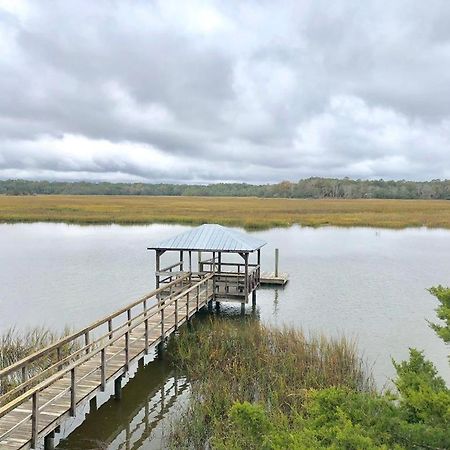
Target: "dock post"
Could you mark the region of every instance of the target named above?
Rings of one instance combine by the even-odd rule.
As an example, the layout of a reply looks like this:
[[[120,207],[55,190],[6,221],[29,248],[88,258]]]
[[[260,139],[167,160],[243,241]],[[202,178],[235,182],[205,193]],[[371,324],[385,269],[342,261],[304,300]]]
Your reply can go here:
[[[54,437],[54,431],[52,431],[44,437],[44,450],[54,450],[55,446]]]
[[[158,344],[156,348],[157,348],[157,355],[159,359],[163,359],[164,357],[164,342],[162,339]]]
[[[98,407],[97,398],[97,396],[95,396],[91,398],[89,404],[89,412],[91,413],[97,411]]]
[[[241,303],[241,315],[245,315],[245,303]]]
[[[252,291],[252,308],[255,309],[256,305],[256,289]]]
[[[277,247],[275,250],[275,277],[278,277],[279,272],[278,268],[279,264],[279,250]]]
[[[122,396],[122,381],[123,375],[120,375],[119,377],[115,379],[114,384],[114,396],[116,400],[120,400]]]

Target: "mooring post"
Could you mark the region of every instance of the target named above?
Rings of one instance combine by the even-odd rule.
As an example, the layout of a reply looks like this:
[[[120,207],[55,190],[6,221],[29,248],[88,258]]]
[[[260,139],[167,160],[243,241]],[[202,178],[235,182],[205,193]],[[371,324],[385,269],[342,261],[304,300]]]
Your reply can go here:
[[[278,272],[279,260],[279,250],[277,247],[275,250],[275,277],[278,277],[279,271]]]
[[[241,315],[245,315],[245,303],[241,303]]]
[[[44,450],[54,450],[55,446],[54,437],[54,431],[52,431],[44,437]]]
[[[159,359],[163,359],[164,357],[164,342],[162,339],[158,344],[156,348],[157,348],[157,355]]]
[[[256,306],[256,290],[255,288],[252,292],[252,308],[254,309]]]
[[[120,400],[122,396],[122,381],[123,375],[122,375],[115,379],[114,384],[114,397],[116,400]]]
[[[97,397],[95,396],[90,399],[89,406],[90,413],[97,411],[98,407],[97,401]]]

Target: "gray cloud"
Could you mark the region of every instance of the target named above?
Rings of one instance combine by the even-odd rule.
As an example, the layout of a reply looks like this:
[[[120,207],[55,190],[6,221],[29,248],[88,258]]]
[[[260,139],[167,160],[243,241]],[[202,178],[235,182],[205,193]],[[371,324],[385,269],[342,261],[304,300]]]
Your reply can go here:
[[[218,180],[264,182],[313,176],[335,176],[425,179],[450,177],[450,3],[445,0],[381,2],[334,1],[230,2],[189,0],[142,1],[39,1],[0,0],[0,178],[14,177],[64,179],[209,182]]]

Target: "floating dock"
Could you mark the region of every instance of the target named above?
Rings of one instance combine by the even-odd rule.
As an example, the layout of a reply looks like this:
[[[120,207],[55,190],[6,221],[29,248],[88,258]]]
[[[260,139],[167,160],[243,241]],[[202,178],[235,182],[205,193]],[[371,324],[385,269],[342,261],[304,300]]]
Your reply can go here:
[[[262,285],[285,285],[288,281],[288,274],[286,273],[280,273],[276,275],[275,274],[274,272],[263,272],[262,274],[261,272],[260,283]]]
[[[275,250],[275,272],[262,272],[260,276],[260,285],[280,285],[284,286],[288,280],[288,273],[279,272],[279,250],[277,247]]]

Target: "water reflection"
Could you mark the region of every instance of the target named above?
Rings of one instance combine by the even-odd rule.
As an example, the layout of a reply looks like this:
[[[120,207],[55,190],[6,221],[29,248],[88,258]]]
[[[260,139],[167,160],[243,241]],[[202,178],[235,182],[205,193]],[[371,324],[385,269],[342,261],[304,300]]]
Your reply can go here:
[[[436,363],[440,373],[450,384],[450,371],[447,359],[448,349],[428,326],[425,319],[434,320],[436,302],[426,289],[436,284],[450,284],[448,269],[450,265],[450,232],[446,230],[413,229],[397,230],[325,227],[317,229],[294,226],[290,228],[256,231],[251,233],[269,243],[262,250],[262,271],[273,270],[274,248],[280,248],[280,270],[289,273],[291,279],[283,289],[259,289],[257,295],[258,311],[262,321],[277,326],[290,325],[305,331],[355,338],[362,353],[374,367],[374,374],[380,386],[395,375],[391,359],[401,360],[408,357],[408,346],[423,349],[427,357]],[[177,225],[124,226],[87,226],[41,223],[28,224],[0,225],[0,331],[14,325],[20,329],[30,326],[43,325],[56,330],[68,325],[76,329],[110,313],[150,291],[154,286],[154,255],[146,250],[149,243],[180,233],[190,227]],[[232,314],[240,314],[239,308],[231,306]]]
[[[112,395],[112,383],[108,386],[109,391],[98,409],[93,402],[86,406],[86,411],[77,414],[72,423],[68,420],[61,432],[67,438],[61,439],[57,450],[134,450],[143,449],[154,450],[166,448],[165,441],[171,430],[172,423],[182,412],[188,398],[190,385],[184,374],[174,369],[166,359],[155,359],[138,367],[123,389],[121,401],[116,401]],[[210,311],[206,307],[198,313],[190,324],[195,329],[203,322],[218,317],[236,321],[260,320],[258,309],[254,309],[248,304],[243,317],[240,307],[229,303],[222,303]]]
[[[97,409],[91,407],[91,411],[87,414],[84,422],[65,439],[61,440],[58,449],[77,450],[96,449],[113,450],[124,449],[128,450],[164,448],[164,438],[170,430],[170,424],[177,411],[176,406],[183,402],[183,397],[187,395],[189,386],[187,380],[172,369],[166,361],[157,359],[145,366],[138,368],[133,378],[124,386],[122,398],[119,402],[112,397]]]

